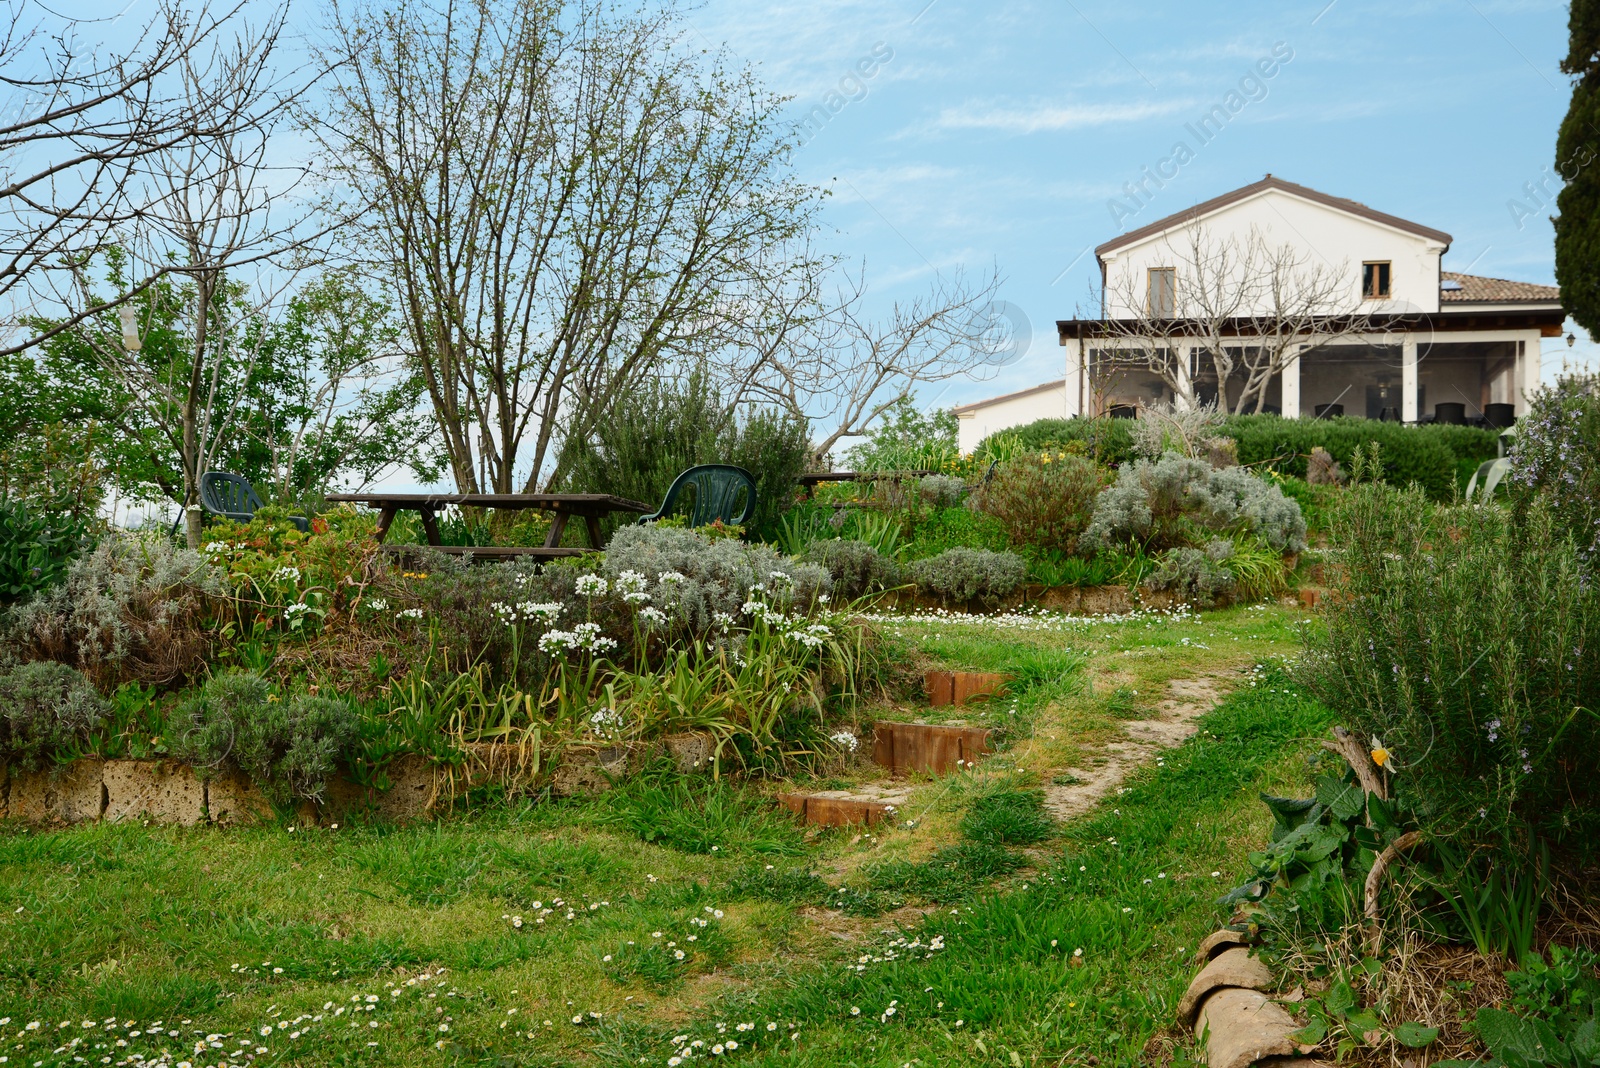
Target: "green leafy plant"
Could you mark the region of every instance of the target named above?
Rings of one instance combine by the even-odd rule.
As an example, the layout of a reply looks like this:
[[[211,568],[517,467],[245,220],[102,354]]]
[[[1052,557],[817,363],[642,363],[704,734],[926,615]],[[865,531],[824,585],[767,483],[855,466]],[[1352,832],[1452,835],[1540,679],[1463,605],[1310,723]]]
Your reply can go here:
[[[1525,958],[1521,969],[1505,974],[1513,993],[1509,1007],[1480,1007],[1470,1026],[1491,1053],[1487,1061],[1469,1062],[1462,1061],[1440,1062],[1442,1068],[1466,1068],[1469,1063],[1484,1068],[1588,1068],[1600,1062],[1600,1023],[1595,1012],[1600,999],[1599,958],[1589,949],[1552,946],[1548,965],[1538,953]]]
[[[1540,908],[1549,888],[1549,849],[1541,844],[1537,856],[1530,861],[1515,855],[1481,852],[1469,856],[1447,839],[1433,842],[1437,873],[1432,882],[1470,942],[1485,956],[1499,955],[1517,963],[1528,959],[1532,953]]]
[[[973,497],[975,508],[1000,520],[1013,544],[1071,553],[1076,551],[1079,537],[1089,524],[1102,483],[1100,469],[1088,458],[1061,452],[1022,453],[1002,464],[978,486]]]
[[[70,514],[43,511],[22,502],[0,497],[0,604],[15,602],[63,581],[72,562],[82,550],[87,540],[87,524]]]
[[[1325,995],[1308,999],[1303,1003],[1308,1023],[1294,1034],[1296,1040],[1315,1046],[1332,1039],[1338,1060],[1342,1060],[1357,1048],[1394,1043],[1407,1048],[1424,1048],[1437,1039],[1439,1028],[1408,1021],[1389,1026],[1384,1023],[1377,1009],[1361,1005],[1355,987],[1347,979],[1339,978],[1334,981]],[[1382,971],[1381,965],[1375,958],[1363,958],[1360,966],[1369,978],[1376,978]]]

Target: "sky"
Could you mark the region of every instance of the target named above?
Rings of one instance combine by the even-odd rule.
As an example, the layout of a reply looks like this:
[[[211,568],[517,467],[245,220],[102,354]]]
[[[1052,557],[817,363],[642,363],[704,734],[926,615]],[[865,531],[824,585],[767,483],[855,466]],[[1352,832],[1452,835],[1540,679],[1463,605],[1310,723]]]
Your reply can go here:
[[[1552,0],[1143,0],[685,0],[688,39],[752,65],[770,89],[789,98],[788,118],[809,124],[793,162],[800,176],[830,191],[822,212],[825,247],[863,264],[877,307],[926,291],[937,274],[999,272],[1001,312],[1023,346],[981,380],[958,380],[921,389],[920,407],[946,407],[1040,384],[1065,371],[1053,324],[1091,306],[1095,244],[1270,174],[1453,234],[1444,269],[1553,285],[1554,140],[1571,92],[1558,64],[1566,43],[1566,5]],[[1151,182],[1148,174],[1198,118],[1235,91],[1247,104],[1169,180]],[[1600,348],[1569,322],[1577,346],[1555,337],[1544,341],[1544,378],[1550,381],[1567,361],[1600,367]],[[116,34],[152,0],[83,0],[84,13]],[[295,0],[290,28],[311,34],[322,21],[322,0]],[[1246,81],[1263,58],[1273,58],[1273,77]],[[1143,181],[1137,201],[1126,191]]]
[[[1212,2],[880,0],[709,0],[688,14],[692,34],[755,65],[769,88],[791,97],[796,122],[822,104],[828,121],[812,121],[794,161],[801,176],[831,190],[823,215],[832,249],[864,261],[876,301],[912,297],[938,272],[999,270],[1005,280],[998,294],[1032,342],[992,378],[929,388],[918,399],[925,406],[963,403],[1041,383],[1064,372],[1053,324],[1088,306],[1097,268],[1092,248],[1114,236],[1271,174],[1453,234],[1444,269],[1553,285],[1554,140],[1571,91],[1557,64],[1566,47],[1566,4],[1536,0],[1348,0]],[[1247,101],[1227,127],[1159,188],[1146,177],[1198,117],[1235,90]],[[1577,347],[1545,339],[1545,376],[1551,378],[1567,359],[1593,363],[1600,352],[1580,331]],[[1259,59],[1280,56],[1273,77],[1245,83]],[[1124,187],[1143,181],[1147,192],[1130,200]]]

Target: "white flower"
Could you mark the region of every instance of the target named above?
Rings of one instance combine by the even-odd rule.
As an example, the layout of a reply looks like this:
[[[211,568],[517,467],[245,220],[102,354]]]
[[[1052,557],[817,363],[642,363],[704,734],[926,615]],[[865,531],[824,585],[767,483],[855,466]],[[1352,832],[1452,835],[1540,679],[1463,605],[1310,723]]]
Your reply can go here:
[[[413,608],[402,610],[396,613],[396,619],[422,620],[424,614],[422,608]]]
[[[638,615],[645,623],[647,627],[654,628],[665,624],[667,617],[665,613],[654,607],[645,607],[639,611]]]
[[[830,736],[830,740],[845,750],[853,752],[859,748],[859,740],[856,735],[848,731],[840,731]]]
[[[618,592],[624,595],[643,592],[647,587],[648,581],[645,575],[635,570],[625,570],[617,577],[615,586]]]
[[[576,584],[576,592],[586,597],[596,597],[604,595],[609,587],[605,579],[595,574],[586,574],[578,578]]]
[[[381,598],[374,597],[367,600],[366,605],[369,609],[375,612],[382,612],[387,610],[389,606],[387,601]]]
[[[658,581],[664,585],[680,583],[687,579],[684,575],[676,571],[663,571],[658,574]]]

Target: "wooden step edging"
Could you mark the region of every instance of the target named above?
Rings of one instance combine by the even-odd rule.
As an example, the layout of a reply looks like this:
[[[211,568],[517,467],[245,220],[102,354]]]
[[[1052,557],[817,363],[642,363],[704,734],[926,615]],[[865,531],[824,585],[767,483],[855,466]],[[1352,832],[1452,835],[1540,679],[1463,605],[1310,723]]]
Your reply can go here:
[[[892,821],[908,799],[904,793],[865,787],[857,791],[783,792],[777,795],[778,802],[811,826],[845,826],[857,824],[872,825],[887,819]]]
[[[1008,680],[1007,676],[997,673],[936,670],[925,673],[925,687],[930,705],[936,707],[951,705],[962,706],[977,698],[995,695],[1003,689]]]
[[[988,729],[958,725],[943,725],[909,722],[881,721],[875,724],[872,755],[874,762],[889,769],[897,776],[912,772],[921,772],[938,776],[969,767],[990,751]]]

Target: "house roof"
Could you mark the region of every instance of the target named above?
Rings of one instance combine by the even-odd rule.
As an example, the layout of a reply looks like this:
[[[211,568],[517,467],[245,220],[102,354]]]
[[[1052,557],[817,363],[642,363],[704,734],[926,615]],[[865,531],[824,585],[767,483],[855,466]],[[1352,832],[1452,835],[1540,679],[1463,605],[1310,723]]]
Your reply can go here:
[[[1560,302],[1560,292],[1558,287],[1445,271],[1441,271],[1441,304],[1462,303],[1493,303]],[[1443,283],[1455,282],[1460,288],[1447,287]]]
[[[1064,389],[1065,383],[1064,379],[1059,379],[1019,391],[981,400],[952,408],[950,412],[958,416],[964,413],[977,410],[994,404],[1048,391],[1059,389]]]
[[[1107,253],[1125,247],[1179,226],[1189,224],[1218,210],[1268,190],[1276,190],[1408,232],[1440,242],[1448,247],[1454,239],[1448,233],[1378,211],[1356,201],[1329,195],[1316,190],[1280,179],[1268,174],[1261,180],[1224,194],[1121,235],[1097,247],[1094,252],[1102,262]]]

